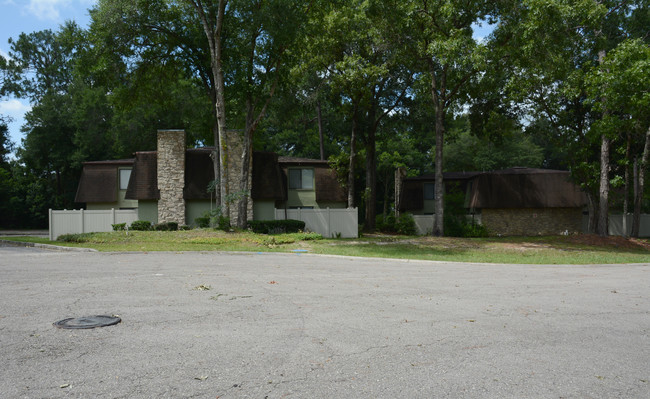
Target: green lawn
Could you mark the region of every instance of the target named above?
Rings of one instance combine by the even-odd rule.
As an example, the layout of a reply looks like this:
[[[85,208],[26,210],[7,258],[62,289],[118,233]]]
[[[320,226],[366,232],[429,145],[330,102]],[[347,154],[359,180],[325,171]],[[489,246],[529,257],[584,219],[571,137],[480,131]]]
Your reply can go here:
[[[321,254],[404,259],[493,263],[543,264],[650,263],[650,240],[630,240],[619,237],[604,238],[585,235],[575,236],[484,238],[469,239],[465,238],[408,237],[377,235],[355,239],[323,239],[315,234],[260,235],[248,232],[229,233],[207,229],[197,229],[188,231],[166,232],[142,232],[138,231],[84,234],[75,236],[77,242],[52,242],[47,239],[28,237],[14,237],[6,239],[67,246],[92,248],[102,251],[118,252],[133,251],[202,251],[303,252]]]

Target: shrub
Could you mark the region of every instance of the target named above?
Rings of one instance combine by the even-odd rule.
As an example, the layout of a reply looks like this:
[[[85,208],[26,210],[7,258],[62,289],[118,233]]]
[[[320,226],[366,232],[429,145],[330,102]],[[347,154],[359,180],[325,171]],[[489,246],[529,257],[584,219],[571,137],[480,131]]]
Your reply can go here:
[[[143,231],[147,231],[152,230],[152,223],[148,221],[142,220],[133,221],[130,227],[131,230]]]
[[[82,233],[78,234],[64,234],[57,237],[57,241],[66,242],[77,243],[81,243],[88,242],[93,234],[94,233]]]
[[[413,217],[410,213],[401,214],[399,218],[395,224],[395,229],[398,234],[405,235],[416,235],[417,231],[415,221]]]
[[[444,230],[445,236],[454,237],[488,237],[488,232],[485,226],[478,224],[473,221],[469,221],[467,217],[467,213],[463,205],[464,203],[464,193],[460,192],[448,194],[445,197],[444,222]]]
[[[256,220],[248,221],[249,229],[256,233],[263,234],[271,234],[294,233],[304,230],[305,226],[305,222],[303,221],[287,219],[288,220]]]
[[[118,224],[112,224],[112,230],[115,231],[122,231],[126,230],[126,223],[120,223]]]
[[[178,226],[178,229],[182,231],[192,230],[191,229],[191,227],[187,225],[180,225],[182,226]]]
[[[397,232],[396,225],[396,220],[394,214],[390,213],[385,217],[382,215],[378,215],[376,218],[376,229],[381,232],[386,233],[393,233]]]
[[[231,226],[230,225],[230,220],[228,217],[222,216],[219,216],[211,218],[211,225],[216,229],[225,231],[229,231]]]
[[[488,231],[486,227],[482,225],[471,222],[473,223],[468,223],[464,226],[463,231],[463,237],[488,237]]]
[[[194,219],[195,222],[199,228],[206,228],[210,227],[210,216],[202,216],[204,217],[199,217]]]
[[[174,231],[178,230],[178,223],[176,222],[164,222],[162,223],[158,223],[153,226],[153,230],[160,231]]]

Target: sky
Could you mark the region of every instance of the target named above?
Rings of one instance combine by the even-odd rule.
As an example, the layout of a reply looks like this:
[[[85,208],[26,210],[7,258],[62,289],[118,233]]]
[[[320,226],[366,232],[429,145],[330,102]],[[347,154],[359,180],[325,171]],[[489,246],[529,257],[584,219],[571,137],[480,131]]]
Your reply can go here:
[[[0,0],[0,54],[6,57],[9,51],[8,38],[17,39],[21,32],[28,33],[48,29],[55,31],[67,20],[74,20],[82,27],[87,27],[90,20],[87,10],[97,3],[97,0]],[[10,140],[18,145],[24,136],[19,130],[24,121],[24,114],[31,109],[29,101],[12,98],[0,100],[0,114],[12,118],[13,122],[9,124]]]

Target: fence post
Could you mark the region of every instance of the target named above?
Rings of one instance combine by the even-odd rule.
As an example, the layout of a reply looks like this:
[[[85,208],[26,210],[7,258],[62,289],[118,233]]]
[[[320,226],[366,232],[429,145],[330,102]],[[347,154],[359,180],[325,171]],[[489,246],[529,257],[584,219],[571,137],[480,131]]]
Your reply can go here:
[[[111,208],[112,216],[112,224],[116,224],[116,215],[115,208]]]
[[[49,238],[51,242],[53,240],[52,219],[52,210],[50,207],[48,212],[49,216]]]
[[[86,232],[85,230],[86,230],[84,226],[84,212],[83,208],[78,210],[82,211],[81,212],[81,232],[82,234]]]

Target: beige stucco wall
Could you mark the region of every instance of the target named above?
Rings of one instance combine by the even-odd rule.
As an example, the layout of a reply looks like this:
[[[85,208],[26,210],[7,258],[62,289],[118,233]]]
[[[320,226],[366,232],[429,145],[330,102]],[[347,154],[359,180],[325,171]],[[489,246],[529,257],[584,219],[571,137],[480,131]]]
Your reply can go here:
[[[275,201],[271,200],[255,200],[253,204],[253,220],[275,220]]]
[[[481,209],[481,216],[482,224],[487,228],[490,235],[519,236],[544,235],[558,235],[567,232],[570,234],[581,232],[582,209],[578,208],[510,208],[506,209]]]
[[[185,224],[189,226],[196,227],[195,219],[199,217],[203,217],[205,213],[211,211],[211,200],[187,200],[186,203],[186,207]],[[212,209],[216,208],[216,205],[212,201]]]
[[[158,205],[156,200],[152,200],[148,201],[139,201],[138,206],[138,220],[145,220],[151,222],[155,224],[158,223]]]

